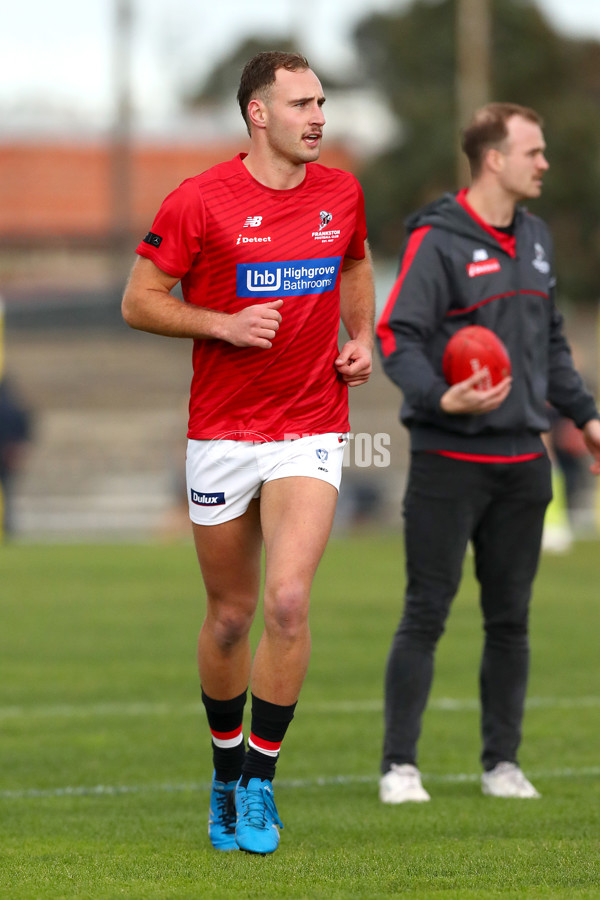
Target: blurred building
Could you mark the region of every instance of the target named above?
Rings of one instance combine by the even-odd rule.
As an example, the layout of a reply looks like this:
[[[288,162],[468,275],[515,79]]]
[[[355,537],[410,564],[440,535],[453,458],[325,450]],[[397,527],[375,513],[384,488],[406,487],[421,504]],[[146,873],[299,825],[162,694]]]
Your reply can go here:
[[[15,140],[0,142],[0,238],[3,256],[32,249],[70,247],[77,249],[91,247],[101,249],[109,246],[115,223],[111,204],[112,150],[106,141],[86,141],[66,137],[50,141]],[[132,146],[129,164],[131,205],[129,228],[137,236],[148,227],[163,198],[183,180],[235,155],[245,142],[224,140],[203,145],[172,143],[162,145],[136,142]],[[331,144],[323,151],[322,160],[325,164],[354,170],[358,168],[356,155],[340,144]]]

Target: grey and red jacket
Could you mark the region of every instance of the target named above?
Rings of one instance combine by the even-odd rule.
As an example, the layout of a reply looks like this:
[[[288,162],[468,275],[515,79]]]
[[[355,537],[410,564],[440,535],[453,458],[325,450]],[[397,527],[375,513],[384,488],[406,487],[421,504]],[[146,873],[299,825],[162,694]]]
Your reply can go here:
[[[446,195],[411,216],[406,223],[408,236],[400,257],[399,273],[376,329],[385,372],[404,392],[400,419],[410,429],[412,449],[450,452],[471,455],[516,457],[544,451],[539,433],[549,430],[548,402],[579,427],[598,415],[596,404],[575,368],[562,326],[563,318],[555,306],[552,239],[545,223],[518,206],[511,236],[488,225],[467,205],[464,191]],[[485,415],[449,415],[440,410],[440,399],[448,387],[442,372],[442,357],[449,338],[459,329],[472,323],[492,329],[506,345],[511,359],[513,383],[509,396],[497,410]]]

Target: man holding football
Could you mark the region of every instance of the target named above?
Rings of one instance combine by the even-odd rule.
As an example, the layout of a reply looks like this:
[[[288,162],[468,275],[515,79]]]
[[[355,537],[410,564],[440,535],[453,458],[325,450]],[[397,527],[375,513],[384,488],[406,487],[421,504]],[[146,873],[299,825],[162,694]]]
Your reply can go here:
[[[214,769],[209,816],[209,837],[216,850],[268,854],[278,848],[280,823],[271,785],[281,744],[293,716],[310,657],[309,598],[311,584],[332,526],[348,429],[348,387],[366,383],[371,371],[374,291],[361,188],[353,175],[317,164],[325,124],[323,87],[303,56],[275,51],[258,54],[243,69],[237,96],[250,137],[250,151],[185,181],[164,201],[147,236],[136,249],[139,255],[123,300],[123,316],[132,327],[169,336],[193,338],[194,346],[186,468],[189,506],[197,554],[207,594],[207,609],[198,644],[199,672],[212,743]],[[252,661],[249,633],[259,600],[262,546],[265,550],[264,629]],[[241,727],[248,686],[253,694],[247,752]],[[340,314],[350,337],[339,352],[337,345]],[[182,284],[184,303],[170,293],[179,280]]]
[[[403,616],[392,642],[385,680],[385,730],[379,799],[392,804],[429,801],[417,765],[417,745],[433,676],[435,650],[460,581],[467,544],[472,541],[485,635],[480,671],[482,793],[502,797],[533,798],[540,795],[519,768],[518,758],[529,665],[528,615],[532,586],[538,564],[545,510],[551,496],[550,466],[540,435],[549,429],[547,401],[577,424],[593,457],[591,471],[600,475],[600,423],[596,404],[574,367],[555,301],[552,243],[546,224],[517,204],[539,196],[547,168],[541,119],[535,111],[514,104],[492,103],[478,111],[463,133],[463,148],[471,165],[471,188],[447,194],[410,217],[398,276],[376,330],[386,373],[403,391],[401,418],[411,434],[411,463],[404,505],[407,581]],[[493,330],[507,348],[512,371],[490,387],[485,366],[452,386],[443,377],[443,354],[452,335],[470,324]]]

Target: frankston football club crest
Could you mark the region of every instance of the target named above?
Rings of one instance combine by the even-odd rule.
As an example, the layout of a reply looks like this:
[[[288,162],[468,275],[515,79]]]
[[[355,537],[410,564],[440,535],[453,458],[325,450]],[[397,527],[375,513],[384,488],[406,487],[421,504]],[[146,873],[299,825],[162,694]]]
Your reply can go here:
[[[319,214],[320,223],[318,231],[312,231],[312,238],[322,244],[327,243],[332,243],[340,237],[340,229],[332,229],[328,227],[333,219],[333,214],[323,209]]]
[[[332,218],[332,214],[326,211],[320,211],[320,220],[319,231],[321,231],[331,222]]]

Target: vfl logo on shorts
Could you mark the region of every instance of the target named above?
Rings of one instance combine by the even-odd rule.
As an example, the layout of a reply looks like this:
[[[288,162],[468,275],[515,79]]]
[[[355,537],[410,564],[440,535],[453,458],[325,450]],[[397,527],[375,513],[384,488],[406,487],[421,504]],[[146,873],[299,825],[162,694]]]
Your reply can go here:
[[[236,291],[238,297],[278,297],[325,293],[334,289],[341,262],[341,257],[298,260],[294,261],[275,261],[263,263],[241,263],[237,265]]]
[[[216,506],[225,505],[225,493],[223,492],[207,493],[199,492],[191,488],[191,500],[195,505],[204,506]]]
[[[328,450],[321,448],[315,450],[317,458],[322,465],[317,466],[318,471],[327,473],[330,471],[323,465],[328,459]]]

